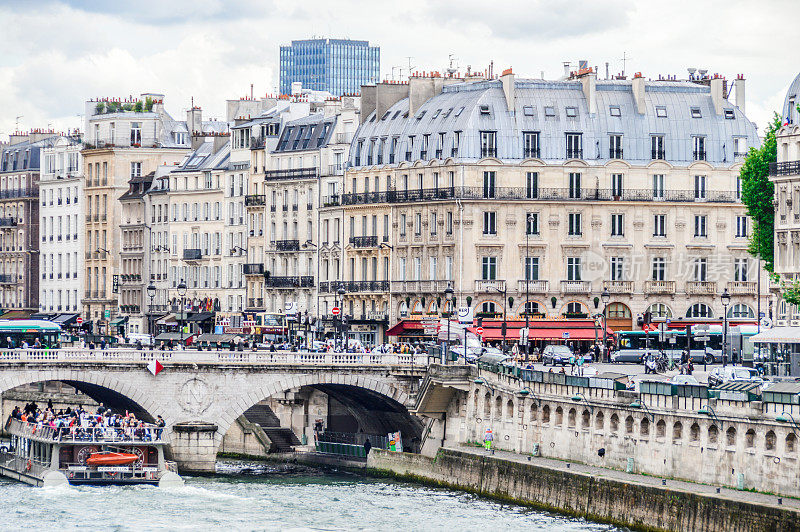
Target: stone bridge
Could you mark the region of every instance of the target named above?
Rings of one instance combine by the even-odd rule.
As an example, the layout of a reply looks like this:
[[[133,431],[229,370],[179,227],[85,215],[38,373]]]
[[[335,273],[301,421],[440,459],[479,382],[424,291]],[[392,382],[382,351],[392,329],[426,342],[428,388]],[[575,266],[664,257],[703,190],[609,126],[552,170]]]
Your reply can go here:
[[[213,472],[218,448],[226,432],[245,411],[268,398],[283,400],[300,409],[303,427],[312,427],[313,415],[303,403],[303,390],[320,392],[336,399],[362,432],[383,434],[398,429],[413,439],[421,437],[422,425],[409,411],[414,405],[421,379],[426,373],[428,358],[424,355],[380,354],[288,353],[209,351],[89,350],[84,349],[30,350],[0,350],[0,393],[25,384],[47,381],[64,381],[111,408],[137,412],[146,419],[164,418],[169,429],[171,454],[184,472]],[[152,375],[146,365],[156,359],[165,367],[157,376]]]

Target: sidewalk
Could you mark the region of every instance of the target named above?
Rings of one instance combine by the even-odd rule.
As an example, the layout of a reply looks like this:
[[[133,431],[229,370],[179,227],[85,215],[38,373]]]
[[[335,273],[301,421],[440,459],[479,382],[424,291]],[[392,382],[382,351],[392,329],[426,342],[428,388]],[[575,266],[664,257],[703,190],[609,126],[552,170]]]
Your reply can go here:
[[[532,457],[507,451],[495,450],[493,455],[481,448],[463,445],[459,447],[447,447],[453,450],[481,456],[491,456],[495,458],[534,465],[554,470],[585,474],[593,477],[610,479],[645,486],[661,487],[714,497],[720,497],[739,502],[747,502],[765,506],[772,506],[782,508],[789,508],[800,511],[800,500],[786,497],[782,497],[782,505],[778,504],[778,496],[748,491],[741,491],[733,489],[685,481],[667,479],[665,487],[662,483],[663,478],[639,474],[632,474],[612,469],[569,462],[541,457]]]

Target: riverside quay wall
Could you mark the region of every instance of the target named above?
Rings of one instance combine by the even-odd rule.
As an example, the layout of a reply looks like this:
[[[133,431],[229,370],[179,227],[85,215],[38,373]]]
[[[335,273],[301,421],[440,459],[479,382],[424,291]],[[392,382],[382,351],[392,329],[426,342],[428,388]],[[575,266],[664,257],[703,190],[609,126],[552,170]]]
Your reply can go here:
[[[532,375],[534,380],[475,367],[433,366],[422,386],[417,403],[416,414],[428,418],[422,453],[432,457],[442,447],[456,447],[464,443],[483,441],[486,429],[492,429],[495,448],[638,473],[796,497],[800,497],[800,454],[797,425],[792,422],[780,422],[775,419],[784,412],[800,420],[800,405],[775,403],[764,400],[723,400],[702,386],[682,395],[669,395],[670,385],[643,387],[654,393],[641,393],[604,387],[603,379],[573,378],[559,374]],[[535,383],[535,379],[560,381]]]
[[[648,486],[574,472],[561,471],[527,463],[522,463],[448,449],[440,449],[434,457],[372,449],[367,465],[371,473],[415,480],[466,490],[483,495],[642,530],[685,530],[758,532],[766,530],[793,531],[800,529],[800,514],[794,509],[760,505],[717,496],[704,496],[672,488]]]

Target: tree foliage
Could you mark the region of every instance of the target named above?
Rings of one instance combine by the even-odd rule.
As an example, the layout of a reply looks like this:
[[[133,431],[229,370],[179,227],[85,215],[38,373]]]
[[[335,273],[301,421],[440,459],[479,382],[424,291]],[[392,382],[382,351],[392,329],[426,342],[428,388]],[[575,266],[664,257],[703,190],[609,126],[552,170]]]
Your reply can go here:
[[[772,276],[773,280],[780,282],[783,298],[790,303],[800,306],[800,281],[787,281],[774,274],[774,219],[775,211],[773,203],[774,185],[769,179],[769,164],[777,161],[777,144],[776,133],[781,126],[781,119],[776,113],[765,134],[761,148],[751,148],[745,159],[740,175],[742,186],[742,200],[747,208],[747,213],[753,221],[753,231],[749,246],[749,253],[763,260],[764,267]]]
[[[764,261],[764,268],[769,272],[774,272],[774,210],[773,205],[774,185],[769,179],[769,163],[777,161],[777,149],[776,132],[781,126],[780,118],[776,114],[768,127],[761,148],[751,148],[746,157],[740,172],[742,191],[742,200],[747,208],[747,213],[753,222],[753,229],[748,252]]]

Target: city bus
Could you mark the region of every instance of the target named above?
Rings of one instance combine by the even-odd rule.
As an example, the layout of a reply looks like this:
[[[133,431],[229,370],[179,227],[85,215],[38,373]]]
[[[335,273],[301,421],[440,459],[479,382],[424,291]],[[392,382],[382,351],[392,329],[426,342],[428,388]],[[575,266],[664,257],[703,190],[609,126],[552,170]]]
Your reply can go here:
[[[10,320],[0,319],[0,347],[5,348],[19,348],[24,341],[32,348],[38,338],[43,347],[52,348],[57,348],[59,345],[59,340],[62,330],[59,325],[49,321],[43,320]]]
[[[679,361],[682,353],[687,347],[686,329],[668,329],[664,331],[622,331],[618,332],[618,348],[611,361],[618,362],[641,363],[647,353],[656,353],[663,351],[671,359]],[[710,324],[699,330],[693,326],[690,350],[690,357],[695,364],[702,363],[712,364],[722,362],[722,350],[723,336],[722,325]],[[740,362],[753,361],[753,345],[750,339],[757,331],[756,325],[735,325],[728,327],[727,349],[729,361],[735,359]]]

